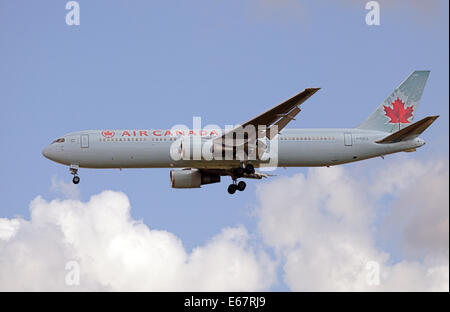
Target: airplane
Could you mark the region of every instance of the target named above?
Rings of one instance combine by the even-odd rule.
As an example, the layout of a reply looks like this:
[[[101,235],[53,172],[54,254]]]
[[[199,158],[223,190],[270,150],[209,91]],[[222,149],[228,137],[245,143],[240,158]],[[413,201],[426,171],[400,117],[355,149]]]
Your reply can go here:
[[[42,151],[43,156],[58,163],[68,166],[75,185],[81,181],[78,175],[79,168],[119,168],[171,168],[170,180],[172,188],[198,188],[205,184],[218,183],[223,176],[231,176],[232,182],[227,189],[230,194],[246,189],[246,183],[240,179],[260,179],[270,177],[271,175],[254,169],[265,167],[307,167],[332,166],[354,162],[399,152],[412,152],[426,143],[418,137],[440,116],[428,116],[412,124],[412,122],[430,71],[414,71],[388,96],[364,122],[353,128],[311,129],[285,129],[286,125],[292,121],[301,110],[300,106],[321,88],[308,88],[284,102],[246,122],[231,129],[199,129],[96,130],[90,130],[70,133],[56,139]],[[195,147],[208,151],[219,157],[194,156]],[[257,128],[253,134],[247,134],[244,129]]]

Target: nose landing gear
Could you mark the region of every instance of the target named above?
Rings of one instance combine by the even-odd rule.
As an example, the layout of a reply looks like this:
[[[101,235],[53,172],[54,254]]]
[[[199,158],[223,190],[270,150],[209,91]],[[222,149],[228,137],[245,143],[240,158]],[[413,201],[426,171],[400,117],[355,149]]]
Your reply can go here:
[[[78,184],[80,181],[80,179],[77,174],[78,172],[78,166],[74,165],[71,165],[69,169],[71,174],[74,176],[72,181],[74,184]]]

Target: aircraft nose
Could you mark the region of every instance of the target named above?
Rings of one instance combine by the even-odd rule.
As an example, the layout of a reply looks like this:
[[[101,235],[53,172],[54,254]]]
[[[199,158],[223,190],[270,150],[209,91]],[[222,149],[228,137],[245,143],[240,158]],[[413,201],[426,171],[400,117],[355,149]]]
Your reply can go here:
[[[50,146],[46,146],[42,151],[42,155],[47,158],[50,159],[51,155]]]

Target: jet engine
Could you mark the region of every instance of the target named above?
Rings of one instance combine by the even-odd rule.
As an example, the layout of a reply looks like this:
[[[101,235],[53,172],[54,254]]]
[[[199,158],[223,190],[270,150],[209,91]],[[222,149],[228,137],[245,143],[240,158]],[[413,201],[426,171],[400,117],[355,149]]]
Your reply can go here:
[[[170,170],[170,176],[171,184],[172,188],[198,188],[202,185],[207,184],[216,183],[220,182],[220,175],[203,173],[197,169],[183,169],[181,170]]]

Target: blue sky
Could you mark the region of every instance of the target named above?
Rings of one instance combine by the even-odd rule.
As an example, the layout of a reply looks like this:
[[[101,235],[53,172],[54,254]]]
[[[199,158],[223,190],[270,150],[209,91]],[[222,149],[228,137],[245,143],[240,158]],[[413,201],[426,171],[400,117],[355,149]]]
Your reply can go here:
[[[0,174],[1,209],[0,217],[29,216],[29,202],[39,194],[48,200],[61,196],[50,189],[52,176],[68,181],[72,179],[67,168],[49,161],[40,155],[43,147],[62,134],[85,129],[129,129],[169,128],[176,124],[192,125],[192,116],[201,116],[203,124],[225,125],[242,122],[308,87],[322,87],[304,106],[301,113],[290,127],[353,127],[362,122],[410,72],[416,69],[432,70],[416,118],[439,114],[441,118],[422,136],[428,143],[411,157],[423,160],[441,156],[448,158],[449,106],[448,1],[433,1],[426,10],[419,2],[397,1],[394,5],[381,1],[381,26],[365,25],[365,1],[258,1],[254,0],[210,1],[80,1],[80,26],[65,25],[65,1],[12,1],[0,0],[0,104],[2,108],[0,119],[2,148]],[[131,202],[133,218],[143,220],[150,228],[167,230],[181,238],[187,250],[204,243],[224,227],[242,224],[252,233],[258,233],[254,210],[259,205],[255,182],[250,181],[245,192],[230,197],[226,192],[228,181],[194,190],[174,190],[169,187],[169,169],[109,170],[82,170],[80,188],[83,200],[106,189],[121,191],[127,194]],[[277,175],[291,175],[308,169],[277,169]],[[373,159],[362,165],[351,164],[346,166],[380,166],[382,159]]]

